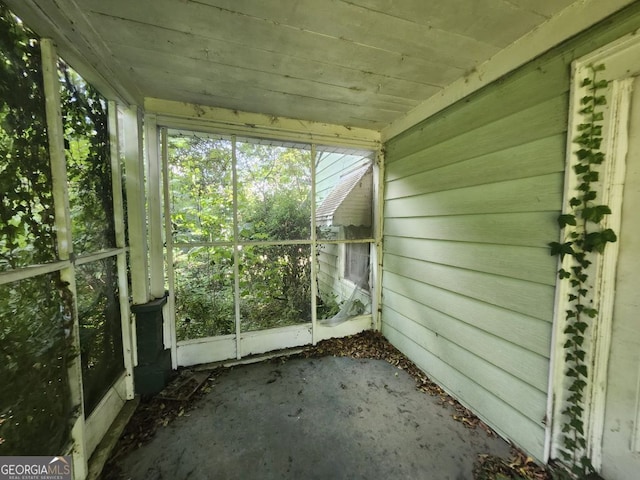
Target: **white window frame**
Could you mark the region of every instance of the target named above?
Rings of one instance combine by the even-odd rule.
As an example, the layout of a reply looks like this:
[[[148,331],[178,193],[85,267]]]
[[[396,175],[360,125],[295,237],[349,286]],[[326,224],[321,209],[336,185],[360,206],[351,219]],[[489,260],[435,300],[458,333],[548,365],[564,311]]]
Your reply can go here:
[[[364,150],[376,152],[376,161],[374,165],[374,183],[382,180],[380,165],[382,159],[378,133],[356,131],[352,139],[342,126],[320,125],[316,126],[310,122],[268,118],[269,128],[256,127],[263,115],[240,112],[233,112],[233,126],[226,119],[224,109],[206,108],[201,116],[195,119],[185,115],[195,110],[173,102],[155,101],[146,107],[153,106],[159,111],[147,111],[147,116],[154,119],[156,129],[180,130],[222,136],[257,138],[279,142],[289,142],[308,145],[315,159],[316,149],[329,145],[350,150]],[[172,362],[174,367],[227,360],[234,357],[238,360],[250,354],[260,354],[271,350],[313,344],[326,338],[349,335],[366,329],[379,328],[379,293],[373,296],[372,313],[336,327],[328,327],[318,324],[316,316],[316,297],[312,295],[312,317],[311,326],[302,325],[202,339],[176,341],[173,291],[171,287],[166,315],[168,331],[164,333],[172,352]],[[372,244],[370,258],[372,262],[381,258],[381,199],[382,185],[374,185],[374,209],[377,213],[373,229],[374,237],[363,240]],[[312,226],[310,239],[289,241],[296,244],[310,245],[312,258],[316,258],[318,243],[344,243],[344,241],[325,241],[316,237],[315,202],[312,202]],[[159,170],[167,172],[167,157],[163,152],[147,158],[149,165],[155,162]],[[380,270],[372,266],[372,289],[381,287]],[[316,264],[311,262],[312,291],[316,291]],[[312,179],[311,195],[315,198],[315,161],[311,161]],[[165,230],[166,249],[173,248],[170,232]],[[163,257],[157,253],[149,258],[152,263],[165,262]],[[162,223],[162,219],[157,216],[149,218],[150,229],[152,222]],[[284,242],[251,242],[259,245],[280,244]],[[163,175],[165,198],[167,190],[167,176]],[[239,316],[236,312],[236,333],[238,329]],[[318,138],[324,140],[321,147],[316,143]],[[373,254],[373,249],[380,249],[378,253]],[[277,130],[274,124],[282,125]],[[164,227],[168,229],[166,220]],[[150,138],[152,133],[147,130]]]

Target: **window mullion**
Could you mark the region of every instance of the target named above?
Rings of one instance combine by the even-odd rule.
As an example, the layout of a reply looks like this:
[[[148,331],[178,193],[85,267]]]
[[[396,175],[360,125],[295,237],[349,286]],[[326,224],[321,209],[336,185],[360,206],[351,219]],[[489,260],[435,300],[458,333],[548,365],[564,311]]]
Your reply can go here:
[[[129,299],[126,258],[126,245],[124,219],[124,202],[122,186],[122,176],[120,158],[120,150],[118,116],[117,104],[111,100],[108,104],[108,126],[110,146],[112,181],[113,208],[114,214],[115,243],[118,250],[116,261],[117,261],[118,288],[121,317],[121,325],[123,349],[123,361],[126,373],[125,388],[127,400],[134,397],[133,366],[135,344],[133,343],[132,334],[131,315],[129,309]]]
[[[372,301],[372,324],[374,330],[381,331],[382,281],[383,270],[382,266],[383,256],[383,244],[384,210],[383,211],[384,199],[384,181],[385,173],[384,152],[380,148],[376,156],[376,160],[374,164],[373,187],[374,185],[373,206],[374,231],[373,233],[375,240],[371,247],[371,254],[370,265],[373,270],[372,281],[373,290]]]
[[[233,196],[233,252],[234,264],[233,268],[234,276],[234,293],[235,315],[236,352],[236,358],[240,359],[242,354],[241,349],[241,326],[240,303],[239,254],[239,248],[238,241],[239,237],[238,220],[238,192],[237,169],[237,148],[235,135],[231,137],[232,145],[232,174]]]
[[[317,243],[316,220],[316,149],[316,145],[312,143],[311,148],[311,235],[311,309],[312,331],[312,344],[316,346],[317,340],[317,294],[318,290],[317,285]]]
[[[122,186],[122,180],[120,160],[119,137],[118,121],[117,106],[115,102],[111,101],[108,104],[108,126],[110,147],[112,182],[112,189],[114,213],[115,241],[116,248],[125,248],[124,213],[124,204]]]
[[[163,181],[164,205],[165,229],[165,241],[166,263],[168,286],[169,292],[168,305],[165,311],[167,315],[166,322],[169,327],[169,338],[171,349],[172,367],[177,369],[177,337],[176,326],[175,303],[175,285],[173,251],[174,248],[172,231],[170,198],[169,175],[168,164],[169,160],[167,130],[165,126],[161,130],[162,163]]]
[[[32,265],[2,272],[0,272],[0,285],[11,283],[62,270],[69,267],[70,262],[66,260],[42,264]]]

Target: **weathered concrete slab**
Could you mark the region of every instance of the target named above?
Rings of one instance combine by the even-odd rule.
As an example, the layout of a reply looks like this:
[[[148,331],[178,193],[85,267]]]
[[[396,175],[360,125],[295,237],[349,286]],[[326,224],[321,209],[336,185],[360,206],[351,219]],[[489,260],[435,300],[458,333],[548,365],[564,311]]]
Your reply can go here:
[[[489,437],[482,429],[470,430],[451,418],[453,411],[438,404],[437,400],[417,390],[413,379],[405,372],[381,360],[324,357],[309,359],[293,359],[282,362],[268,362],[231,368],[221,375],[210,393],[200,401],[197,408],[177,419],[159,432],[151,443],[130,454],[120,462],[125,478],[138,479],[357,479],[405,479],[464,480],[472,478],[472,466],[478,453],[506,456],[510,448],[502,439]]]

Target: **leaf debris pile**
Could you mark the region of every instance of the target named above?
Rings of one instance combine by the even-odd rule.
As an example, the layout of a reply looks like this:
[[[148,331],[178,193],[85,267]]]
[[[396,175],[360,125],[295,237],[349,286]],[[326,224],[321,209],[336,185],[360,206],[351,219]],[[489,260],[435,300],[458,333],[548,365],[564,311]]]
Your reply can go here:
[[[516,448],[511,449],[512,457],[508,460],[492,455],[479,455],[473,468],[474,480],[552,480],[552,477],[548,470],[541,467],[531,458]]]

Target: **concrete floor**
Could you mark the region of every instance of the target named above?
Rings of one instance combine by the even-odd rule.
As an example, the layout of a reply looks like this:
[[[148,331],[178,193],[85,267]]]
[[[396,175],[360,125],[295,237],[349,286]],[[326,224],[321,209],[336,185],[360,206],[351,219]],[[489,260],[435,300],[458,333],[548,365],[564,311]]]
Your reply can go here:
[[[482,429],[470,430],[451,418],[453,411],[438,404],[437,400],[416,389],[414,380],[406,373],[382,360],[325,357],[309,359],[291,359],[281,363],[268,362],[235,367],[226,371],[217,379],[214,387],[194,409],[162,429],[150,443],[126,456],[120,463],[125,479],[406,479],[463,480],[472,479],[472,465],[480,453],[508,456],[509,447],[502,439],[489,437]]]

